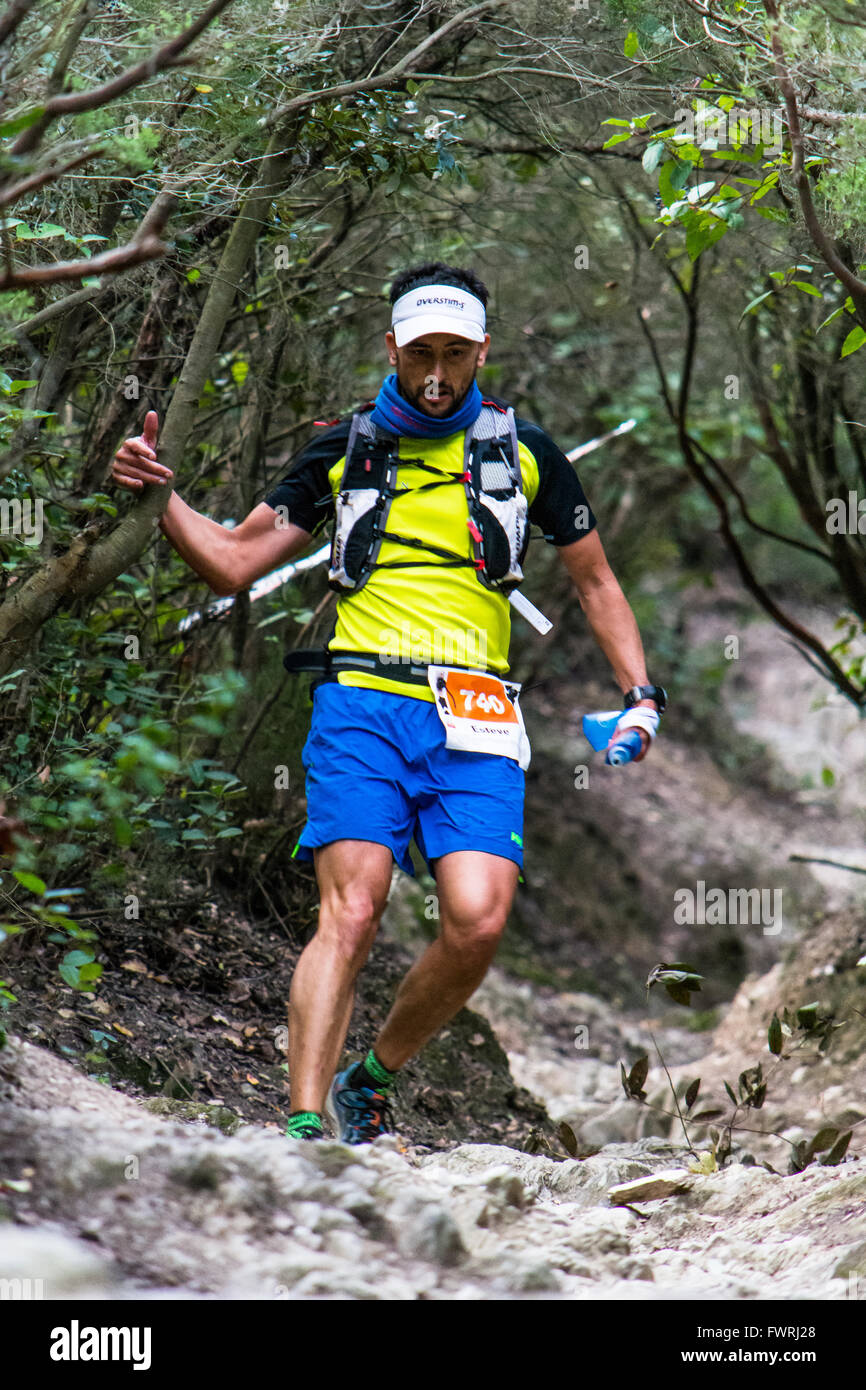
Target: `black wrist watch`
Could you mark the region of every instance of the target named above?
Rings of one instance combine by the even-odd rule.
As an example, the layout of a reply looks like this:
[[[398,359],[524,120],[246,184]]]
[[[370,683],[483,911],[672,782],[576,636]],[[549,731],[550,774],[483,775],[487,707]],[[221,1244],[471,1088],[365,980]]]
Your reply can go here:
[[[654,685],[634,686],[624,694],[624,704],[626,708],[631,708],[643,699],[652,699],[657,703],[659,716],[664,713],[667,702],[667,695],[664,687]]]

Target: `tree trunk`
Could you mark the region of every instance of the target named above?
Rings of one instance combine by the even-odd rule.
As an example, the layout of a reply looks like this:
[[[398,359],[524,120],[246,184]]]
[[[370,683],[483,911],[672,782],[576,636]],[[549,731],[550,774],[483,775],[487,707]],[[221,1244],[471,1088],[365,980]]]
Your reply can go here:
[[[167,501],[167,489],[156,484],[147,486],[124,519],[109,535],[99,538],[86,527],[63,556],[58,555],[24,581],[11,586],[0,609],[0,676],[20,662],[34,633],[65,601],[96,595],[139,558],[149,544]],[[163,423],[158,445],[158,458],[177,475],[196,414],[197,407],[241,281],[261,231],[267,226],[272,200],[285,185],[295,147],[294,132],[281,129],[274,133],[258,168],[256,181],[246,198],[226,244],[187,357]]]

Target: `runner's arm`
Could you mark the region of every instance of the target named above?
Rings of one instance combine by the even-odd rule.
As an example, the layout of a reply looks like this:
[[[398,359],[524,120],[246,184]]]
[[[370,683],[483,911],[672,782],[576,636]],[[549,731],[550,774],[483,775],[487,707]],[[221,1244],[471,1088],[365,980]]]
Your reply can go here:
[[[288,521],[288,505],[277,507],[277,502],[292,501],[294,514],[303,522],[307,520],[309,507],[296,510],[288,478],[284,480],[268,500],[255,507],[240,525],[232,529],[227,528],[191,508],[172,490],[159,522],[160,528],[186,563],[220,596],[228,596],[247,588],[257,579],[280,567],[306,548],[312,537],[312,530]],[[125,440],[118,449],[112,464],[112,477],[118,485],[140,493],[147,484],[170,485],[174,477],[172,470],[161,464],[157,458],[158,413],[150,410],[145,418],[142,434]]]
[[[238,526],[230,530],[190,507],[173,491],[160,520],[160,528],[180,555],[217,595],[225,596],[233,595],[247,588],[258,579],[274,571],[305,549],[311,540],[310,532],[286,520],[274,508],[263,502],[256,506]]]
[[[633,686],[649,684],[640,634],[633,612],[609,564],[597,531],[593,531],[576,542],[557,548],[559,556],[575,584],[580,603],[596,641],[610,663],[619,686],[624,694]],[[656,708],[655,701],[641,700],[640,704]]]

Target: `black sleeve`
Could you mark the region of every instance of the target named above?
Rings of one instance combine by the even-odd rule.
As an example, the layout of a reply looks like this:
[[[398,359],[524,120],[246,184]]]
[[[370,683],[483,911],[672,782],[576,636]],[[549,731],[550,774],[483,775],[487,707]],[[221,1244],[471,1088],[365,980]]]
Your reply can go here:
[[[546,540],[553,545],[562,546],[572,543],[593,530],[598,524],[574,467],[546,432],[533,423],[517,418],[517,439],[529,449],[537,461],[539,473],[539,489],[528,511],[529,522],[540,527]]]
[[[296,455],[289,472],[262,500],[274,509],[280,506],[286,506],[288,521],[314,534],[334,517],[334,502],[328,475],[329,469],[345,453],[351,421],[346,420],[339,423],[312,440]]]

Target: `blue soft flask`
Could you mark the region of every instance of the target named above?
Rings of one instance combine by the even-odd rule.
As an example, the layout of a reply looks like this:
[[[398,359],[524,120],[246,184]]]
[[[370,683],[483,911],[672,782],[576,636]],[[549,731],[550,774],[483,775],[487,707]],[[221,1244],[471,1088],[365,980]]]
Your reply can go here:
[[[607,712],[597,712],[583,716],[582,723],[583,733],[595,751],[600,751],[605,749],[617,723],[622,716],[624,710],[616,710]],[[640,753],[642,744],[639,732],[635,727],[626,731],[610,750],[605,759],[607,765],[619,766],[630,761]]]

